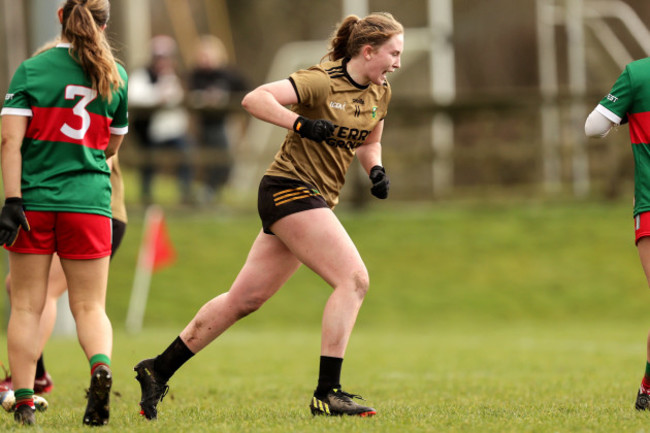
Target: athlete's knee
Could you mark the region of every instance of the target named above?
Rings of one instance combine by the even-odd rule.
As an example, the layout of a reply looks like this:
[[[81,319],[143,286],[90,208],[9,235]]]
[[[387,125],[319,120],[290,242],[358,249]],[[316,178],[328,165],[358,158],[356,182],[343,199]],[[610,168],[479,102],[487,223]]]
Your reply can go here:
[[[69,304],[70,310],[75,320],[91,315],[100,314],[104,314],[105,311],[101,304],[97,302],[74,302]]]
[[[356,295],[361,299],[363,299],[367,293],[369,288],[370,283],[369,278],[368,272],[364,270],[356,272],[352,276],[352,286]]]
[[[244,297],[238,297],[232,300],[233,302],[238,319],[245,317],[253,313],[259,309],[266,302],[267,298],[265,297],[253,295],[249,295]]]

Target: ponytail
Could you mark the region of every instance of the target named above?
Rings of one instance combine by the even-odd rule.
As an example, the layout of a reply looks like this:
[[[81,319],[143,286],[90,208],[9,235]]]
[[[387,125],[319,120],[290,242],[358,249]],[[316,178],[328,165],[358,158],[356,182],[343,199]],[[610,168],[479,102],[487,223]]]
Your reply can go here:
[[[359,18],[355,15],[350,15],[346,17],[332,36],[330,42],[330,51],[325,55],[331,60],[336,60],[342,58],[351,58],[348,54],[347,47],[352,31],[359,21]]]
[[[116,62],[103,30],[108,21],[110,13],[109,0],[67,0],[63,7],[62,26],[62,35],[71,43],[70,52],[78,62],[91,80],[93,88],[105,99],[110,102],[112,98],[112,92],[124,84],[117,68]]]
[[[329,51],[324,57],[333,60],[344,58],[350,59],[359,53],[361,49],[364,45],[371,45],[374,49],[380,46],[393,36],[404,32],[403,27],[390,13],[384,12],[377,12],[369,15],[364,18],[360,19],[355,15],[350,15],[345,18],[331,37]]]

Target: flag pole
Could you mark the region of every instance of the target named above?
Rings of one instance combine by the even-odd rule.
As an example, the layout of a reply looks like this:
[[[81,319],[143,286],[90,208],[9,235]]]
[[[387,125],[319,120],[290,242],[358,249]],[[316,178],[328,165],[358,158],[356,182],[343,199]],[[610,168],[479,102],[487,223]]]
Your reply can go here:
[[[143,236],[139,252],[138,260],[126,320],[126,331],[132,333],[137,333],[141,331],[147,302],[153,268],[154,254],[154,249],[158,239],[151,238],[159,236],[159,230],[152,230],[153,227],[158,227],[163,217],[163,212],[161,207],[157,205],[150,205],[147,209],[145,213]]]

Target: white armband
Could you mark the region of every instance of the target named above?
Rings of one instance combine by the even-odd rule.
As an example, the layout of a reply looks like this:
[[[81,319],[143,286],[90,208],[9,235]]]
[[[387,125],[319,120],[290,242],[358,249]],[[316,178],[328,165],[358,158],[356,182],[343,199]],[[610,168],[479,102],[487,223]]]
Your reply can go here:
[[[616,124],[599,112],[596,107],[587,118],[585,124],[585,133],[588,137],[597,138],[603,138],[608,134],[612,127],[616,125]]]

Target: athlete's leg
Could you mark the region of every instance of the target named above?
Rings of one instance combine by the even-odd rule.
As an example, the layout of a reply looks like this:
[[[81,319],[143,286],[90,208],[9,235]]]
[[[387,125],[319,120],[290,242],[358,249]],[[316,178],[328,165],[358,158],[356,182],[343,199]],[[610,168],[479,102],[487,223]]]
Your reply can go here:
[[[52,333],[55,324],[57,313],[57,301],[67,289],[67,283],[60,260],[57,254],[53,254],[48,280],[47,296],[45,306],[42,314],[39,328],[40,338],[40,348],[41,354],[45,346]]]
[[[46,298],[48,276],[52,255],[26,254],[9,252],[9,257],[11,280],[11,289],[10,293],[11,313],[8,328],[8,343],[9,361],[14,389],[32,389],[34,385],[34,379],[36,368],[36,362],[40,355],[40,344],[39,325]]]
[[[650,288],[650,237],[643,237],[638,241],[637,246],[642,266],[649,286]],[[647,342],[647,360],[650,364],[650,334],[649,332]]]
[[[288,215],[272,225],[271,229],[293,253],[299,260],[313,270],[334,288],[324,310],[322,326],[321,356],[343,358],[359,310],[369,285],[368,272],[353,242],[333,212],[327,208],[318,208]]]
[[[300,263],[296,258],[277,237],[260,232],[253,244],[245,263],[228,292],[222,294],[214,298],[205,304],[181,333],[180,337],[194,355],[216,338],[238,320],[255,311],[265,303],[272,295],[276,293],[289,278],[299,267]]]
[[[136,378],[141,386],[141,413],[148,419],[157,419],[157,406],[168,390],[167,382],[183,364],[221,334],[238,320],[256,310],[277,291],[299,267],[300,263],[277,237],[260,232],[253,244],[245,263],[228,292],[219,295],[202,306],[195,316],[176,339],[158,356],[140,361],[134,368],[137,373]]]
[[[45,305],[43,311],[39,328],[39,332],[41,336],[41,351],[42,351],[53,330],[56,319],[57,311],[57,300],[67,289],[67,283],[59,260],[58,255],[54,254],[52,258],[52,262],[49,274],[47,286],[47,296]],[[6,275],[5,285],[8,295],[11,296],[11,273]]]
[[[112,350],[112,327],[105,311],[105,304],[109,264],[109,256],[97,259],[75,260],[61,258],[61,263],[67,280],[70,308],[74,317],[79,341],[88,359],[97,354],[103,354],[110,358]]]
[[[110,391],[112,384],[112,374],[110,368],[110,363],[113,337],[111,324],[105,312],[105,304],[110,256],[94,259],[67,259],[61,252],[61,262],[68,284],[69,305],[75,320],[78,339],[90,365],[91,379],[87,394],[87,405],[83,417],[83,424],[94,426],[107,424],[109,419]]]
[[[635,407],[638,410],[646,410],[650,409],[650,332],[649,331],[646,343],[646,366],[644,375],[637,396]],[[639,234],[639,230],[645,231],[645,227],[636,226],[637,233],[637,246],[642,266],[649,286],[650,286],[650,237],[644,237],[638,238]],[[637,218],[637,224],[640,222],[640,217],[646,214],[643,214]]]

